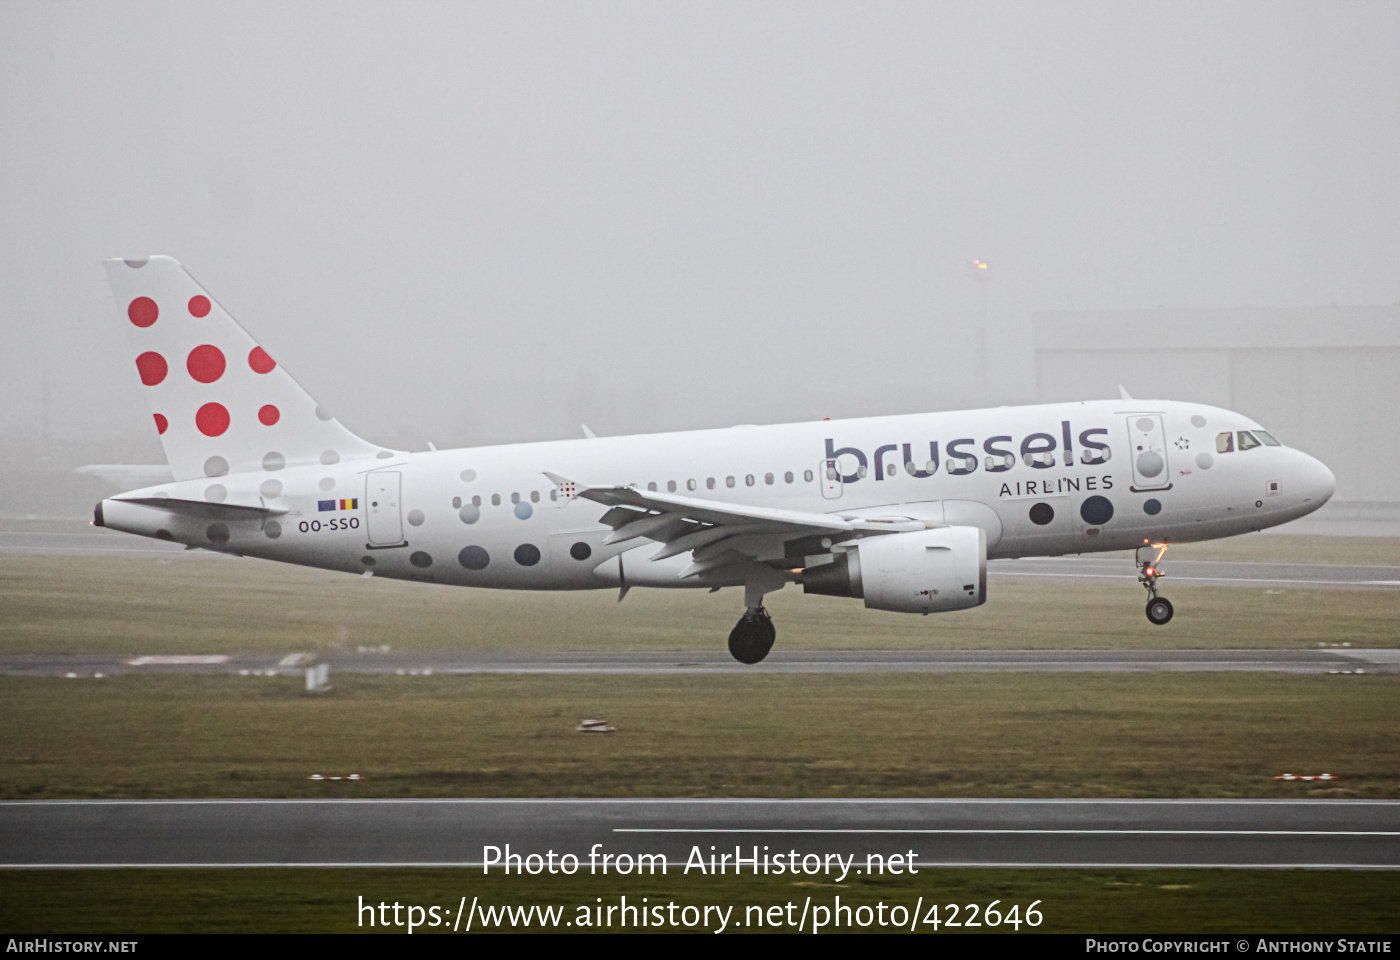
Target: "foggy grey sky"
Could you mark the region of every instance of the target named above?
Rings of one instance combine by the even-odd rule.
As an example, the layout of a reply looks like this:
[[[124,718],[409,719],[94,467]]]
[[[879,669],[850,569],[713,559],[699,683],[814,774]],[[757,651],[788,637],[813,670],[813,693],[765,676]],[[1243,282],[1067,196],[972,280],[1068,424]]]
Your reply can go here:
[[[5,349],[0,354],[0,435],[36,435],[48,376],[55,434],[130,433],[132,462],[161,456],[98,260],[165,252],[178,258],[348,427],[374,440],[423,447],[575,436],[580,419],[605,434],[1030,401],[1029,311],[1046,308],[1394,303],[1400,296],[1400,9],[1395,3],[441,3],[0,3],[0,281]],[[993,264],[987,302],[997,376],[985,396],[969,370],[980,292],[966,265],[974,257]]]

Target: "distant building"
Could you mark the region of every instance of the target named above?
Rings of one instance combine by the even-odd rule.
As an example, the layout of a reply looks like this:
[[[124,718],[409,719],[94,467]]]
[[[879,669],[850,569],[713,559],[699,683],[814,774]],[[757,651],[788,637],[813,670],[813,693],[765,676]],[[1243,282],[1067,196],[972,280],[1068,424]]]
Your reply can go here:
[[[1191,400],[1231,409],[1252,417],[1283,442],[1318,457],[1332,468],[1338,479],[1336,502],[1400,502],[1400,305],[1387,306],[1338,306],[1280,309],[1259,308],[1048,311],[1033,314],[1036,388],[1040,402],[1115,397],[1120,383],[1136,398]]]

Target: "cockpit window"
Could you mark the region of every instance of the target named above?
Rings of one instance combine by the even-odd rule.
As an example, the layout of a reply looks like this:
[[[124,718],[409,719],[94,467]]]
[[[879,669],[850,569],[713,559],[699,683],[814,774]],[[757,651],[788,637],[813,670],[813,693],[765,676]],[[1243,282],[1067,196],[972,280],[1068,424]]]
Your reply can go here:
[[[1256,429],[1250,432],[1264,444],[1270,446],[1281,446],[1280,442],[1275,439],[1271,434],[1262,430]]]
[[[1232,452],[1234,448],[1233,440],[1233,436],[1231,432],[1224,432],[1217,435],[1216,442],[1217,453],[1222,454]]]
[[[1243,451],[1261,446],[1260,442],[1250,431],[1238,431],[1238,450]]]

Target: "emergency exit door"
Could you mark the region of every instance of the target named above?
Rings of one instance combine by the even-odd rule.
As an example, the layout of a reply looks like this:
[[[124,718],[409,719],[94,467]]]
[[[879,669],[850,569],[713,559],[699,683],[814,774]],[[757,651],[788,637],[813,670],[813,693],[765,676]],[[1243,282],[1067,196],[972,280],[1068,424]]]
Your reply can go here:
[[[1133,473],[1133,491],[1167,489],[1172,485],[1163,420],[1161,414],[1137,414],[1126,417],[1130,443],[1129,450]]]
[[[843,487],[843,482],[839,464],[836,459],[822,460],[819,470],[819,476],[823,497],[827,499],[836,499],[842,497]]]
[[[401,473],[397,471],[376,471],[366,475],[366,507],[368,514],[367,528],[369,544],[385,546],[403,543],[403,531],[400,505]]]

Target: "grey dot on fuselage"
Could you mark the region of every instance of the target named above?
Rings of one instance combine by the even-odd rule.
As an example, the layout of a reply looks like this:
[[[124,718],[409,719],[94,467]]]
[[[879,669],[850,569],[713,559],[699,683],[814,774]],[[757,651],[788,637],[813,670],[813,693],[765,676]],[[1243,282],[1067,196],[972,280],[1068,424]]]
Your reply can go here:
[[[220,544],[225,543],[229,540],[230,534],[228,526],[223,523],[217,522],[209,525],[206,530],[206,535],[209,541]]]
[[[223,502],[226,498],[227,494],[227,490],[225,486],[221,484],[213,484],[206,488],[204,492],[204,496],[207,501],[216,503]]]
[[[334,479],[330,477],[326,477],[321,479],[318,483],[319,488],[323,491],[330,491],[335,487],[336,483]]]
[[[476,471],[471,469],[464,469],[460,474],[461,479],[466,482],[473,482],[477,477]]]
[[[1136,463],[1138,472],[1145,477],[1155,477],[1162,473],[1165,465],[1163,458],[1158,453],[1147,451],[1138,456]]]
[[[1213,458],[1208,452],[1200,452],[1196,458],[1196,464],[1198,468],[1203,470],[1210,469],[1213,464]]]
[[[260,492],[263,497],[270,498],[275,498],[280,496],[283,490],[283,486],[280,480],[270,479],[263,482],[260,487]]]
[[[409,511],[407,515],[407,520],[410,525],[415,526],[421,526],[426,518],[422,510],[415,509]]]
[[[339,454],[333,450],[326,450],[320,456],[320,462],[324,465],[332,465],[339,462],[340,458]]]
[[[1144,433],[1150,433],[1155,425],[1151,419],[1144,417],[1138,419],[1136,422],[1136,426],[1138,430]]]
[[[317,418],[323,421],[329,421],[334,418],[328,411],[318,405],[315,409],[315,414]]]
[[[387,459],[391,458],[395,455],[390,451],[384,450],[386,451],[380,451],[375,455],[379,459]]]
[[[1201,428],[1206,427],[1206,418],[1198,414],[1197,414],[1191,417],[1191,422],[1194,427]]]
[[[264,525],[263,530],[264,534],[270,539],[275,539],[279,538],[282,532],[281,524],[277,521],[273,520],[268,520]]]
[[[459,516],[463,523],[472,524],[478,521],[481,515],[480,509],[469,503],[462,506],[459,512]]]
[[[271,451],[264,455],[262,462],[264,470],[271,472],[280,470],[284,468],[286,461],[284,455],[277,451]]]
[[[226,475],[229,471],[229,464],[222,456],[212,456],[205,461],[204,466],[204,471],[207,476],[214,477]]]

